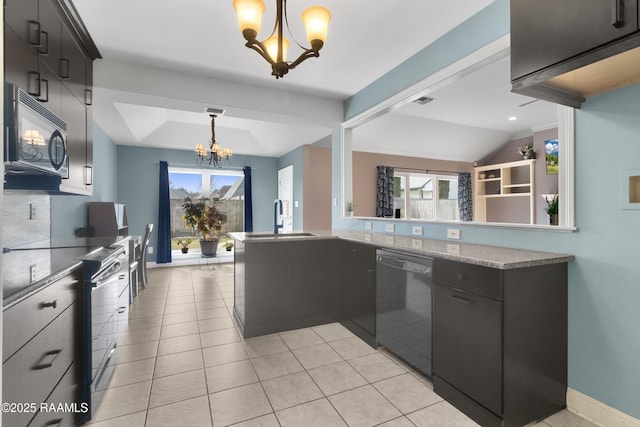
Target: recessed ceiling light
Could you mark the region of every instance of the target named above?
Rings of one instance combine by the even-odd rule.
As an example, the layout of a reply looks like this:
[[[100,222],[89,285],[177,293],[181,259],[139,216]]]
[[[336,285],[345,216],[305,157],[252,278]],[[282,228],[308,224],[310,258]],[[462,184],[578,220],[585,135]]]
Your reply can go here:
[[[515,116],[511,116],[507,119],[510,121],[514,121],[517,120],[517,117]]]
[[[423,105],[428,103],[434,101],[434,98],[429,97],[425,96],[421,96],[423,97],[418,98],[412,102],[414,102]]]

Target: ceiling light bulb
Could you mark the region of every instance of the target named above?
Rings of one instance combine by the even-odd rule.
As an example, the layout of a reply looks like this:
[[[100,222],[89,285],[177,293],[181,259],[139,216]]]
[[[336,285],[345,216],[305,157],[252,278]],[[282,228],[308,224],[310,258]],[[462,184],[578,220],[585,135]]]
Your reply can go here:
[[[265,10],[265,3],[261,0],[234,0],[233,4],[238,16],[238,23],[241,31],[250,30],[254,32],[253,37],[254,39],[260,31],[262,16]]]
[[[507,119],[510,121],[514,121],[517,120],[517,117],[515,116],[511,116]]]
[[[329,10],[321,6],[313,6],[304,10],[302,14],[302,19],[306,27],[307,37],[308,41],[313,44],[313,40],[319,40],[324,43],[326,41],[328,29],[328,24],[331,18],[331,14]]]
[[[274,62],[278,62],[278,37],[274,35],[268,39],[264,43],[268,54]],[[282,44],[283,51],[282,54],[282,62],[286,62],[287,52],[289,45],[289,40],[283,37]]]

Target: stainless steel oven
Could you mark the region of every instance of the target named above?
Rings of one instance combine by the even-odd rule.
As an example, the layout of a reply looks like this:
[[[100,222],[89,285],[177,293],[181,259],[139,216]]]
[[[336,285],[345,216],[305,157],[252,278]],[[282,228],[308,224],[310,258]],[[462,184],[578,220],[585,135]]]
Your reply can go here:
[[[84,416],[83,422],[88,422],[96,411],[117,359],[117,343],[127,324],[129,304],[129,279],[128,256],[121,245],[99,249],[83,257],[83,293],[82,368],[81,399],[88,404],[89,410]]]

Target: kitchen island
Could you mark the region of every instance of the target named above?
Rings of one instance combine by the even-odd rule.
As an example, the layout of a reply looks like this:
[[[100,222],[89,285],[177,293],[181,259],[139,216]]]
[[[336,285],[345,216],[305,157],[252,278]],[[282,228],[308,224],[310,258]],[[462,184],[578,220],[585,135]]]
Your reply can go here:
[[[230,233],[236,241],[235,260],[234,316],[245,338],[338,321],[370,345],[376,348],[376,249],[386,249],[433,259],[432,316],[433,379],[434,391],[483,426],[517,426],[545,418],[565,407],[567,380],[567,267],[573,256],[568,255],[348,230],[287,233],[276,235],[265,233]]]

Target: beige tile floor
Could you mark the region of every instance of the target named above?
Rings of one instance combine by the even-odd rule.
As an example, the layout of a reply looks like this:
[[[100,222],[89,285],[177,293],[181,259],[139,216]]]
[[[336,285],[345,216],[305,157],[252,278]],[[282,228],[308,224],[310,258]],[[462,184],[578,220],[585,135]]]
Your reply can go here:
[[[120,342],[118,364],[91,423],[93,427],[238,426],[393,426],[397,427],[424,426],[473,426],[477,425],[433,392],[430,383],[387,353],[371,348],[339,324],[331,324],[243,340],[234,326],[231,314],[233,303],[233,267],[230,263],[205,266],[158,268],[150,270],[150,282],[132,304],[128,328]],[[567,411],[563,411],[537,424],[538,427],[588,427],[594,425]]]

